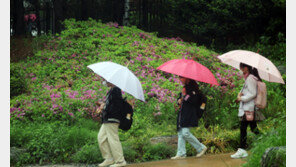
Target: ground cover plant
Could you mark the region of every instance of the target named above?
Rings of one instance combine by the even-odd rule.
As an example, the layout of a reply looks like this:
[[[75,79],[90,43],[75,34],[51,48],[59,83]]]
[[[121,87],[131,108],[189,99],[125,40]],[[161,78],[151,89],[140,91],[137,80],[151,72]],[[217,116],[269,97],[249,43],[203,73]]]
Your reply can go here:
[[[136,101],[134,108],[134,122],[131,130],[127,132],[120,131],[119,135],[122,142],[124,153],[128,162],[138,162],[168,158],[176,153],[174,148],[163,143],[153,145],[149,142],[150,138],[157,136],[176,135],[176,108],[175,103],[177,94],[182,88],[177,76],[157,71],[157,67],[168,60],[186,58],[195,60],[209,68],[216,77],[221,86],[213,86],[199,82],[200,88],[208,97],[207,110],[200,122],[200,127],[192,129],[192,133],[202,142],[209,147],[208,153],[217,153],[235,151],[239,144],[239,124],[237,116],[238,105],[235,99],[244,81],[237,70],[221,63],[217,57],[219,54],[204,47],[184,42],[179,38],[158,38],[155,34],[145,32],[134,27],[122,27],[115,23],[104,24],[91,19],[87,21],[77,21],[71,19],[64,22],[66,29],[59,34],[44,36],[34,39],[34,55],[18,62],[11,64],[11,68],[17,67],[12,76],[18,76],[11,79],[11,85],[17,92],[11,97],[10,106],[10,126],[11,148],[24,149],[25,153],[16,160],[11,157],[11,163],[18,166],[26,164],[65,163],[75,162],[80,163],[98,163],[102,161],[96,137],[100,127],[99,117],[95,112],[96,108],[95,101],[103,101],[108,89],[101,84],[102,79],[87,68],[87,65],[102,61],[111,61],[128,67],[140,79],[145,95],[146,102]],[[262,111],[268,118],[268,123],[259,123],[259,128],[265,134],[277,126],[272,121],[276,122],[285,119],[285,85],[267,83],[268,91],[268,107]],[[247,142],[257,141],[257,137],[250,134]],[[188,156],[195,154],[195,150],[188,145]],[[21,76],[24,84],[14,81]],[[129,99],[134,99],[129,94],[122,94]]]

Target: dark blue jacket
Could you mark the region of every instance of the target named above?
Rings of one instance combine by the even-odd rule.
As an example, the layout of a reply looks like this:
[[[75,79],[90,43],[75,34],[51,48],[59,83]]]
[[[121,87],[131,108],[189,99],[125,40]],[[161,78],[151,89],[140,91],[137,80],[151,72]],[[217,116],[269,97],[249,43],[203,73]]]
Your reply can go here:
[[[121,113],[122,101],[123,101],[122,96],[121,89],[117,87],[112,87],[107,94],[106,100],[105,102],[105,106],[102,112],[102,123],[120,123],[117,121],[119,121],[121,117]]]
[[[197,89],[196,89],[189,85],[187,85],[185,86],[188,96],[189,94],[189,98],[186,100],[185,101],[184,97],[180,108],[178,113],[177,120],[177,130],[182,127],[197,127],[199,118],[198,117],[197,112],[198,106],[199,108],[201,104],[200,91]],[[182,99],[182,93],[180,93],[178,99],[177,97],[177,102],[181,97]]]

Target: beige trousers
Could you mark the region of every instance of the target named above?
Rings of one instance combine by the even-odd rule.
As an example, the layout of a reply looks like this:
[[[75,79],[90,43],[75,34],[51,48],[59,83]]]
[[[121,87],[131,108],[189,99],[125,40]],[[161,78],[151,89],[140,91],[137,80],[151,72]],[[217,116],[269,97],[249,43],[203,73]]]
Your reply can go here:
[[[112,160],[112,159],[116,162],[114,163],[119,163],[125,161],[123,154],[122,146],[121,145],[118,134],[118,130],[119,124],[117,123],[103,123],[98,134],[98,141],[100,149],[102,156],[105,160]]]

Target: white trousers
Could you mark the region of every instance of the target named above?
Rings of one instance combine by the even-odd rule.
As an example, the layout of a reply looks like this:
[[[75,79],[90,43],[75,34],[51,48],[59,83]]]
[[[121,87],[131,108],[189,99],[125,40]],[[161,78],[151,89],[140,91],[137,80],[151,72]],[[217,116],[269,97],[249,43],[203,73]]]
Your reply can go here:
[[[103,123],[98,134],[98,141],[100,149],[102,156],[105,160],[114,160],[116,164],[117,163],[124,162],[125,160],[123,154],[122,146],[120,142],[118,134],[118,130],[119,124],[117,123]]]

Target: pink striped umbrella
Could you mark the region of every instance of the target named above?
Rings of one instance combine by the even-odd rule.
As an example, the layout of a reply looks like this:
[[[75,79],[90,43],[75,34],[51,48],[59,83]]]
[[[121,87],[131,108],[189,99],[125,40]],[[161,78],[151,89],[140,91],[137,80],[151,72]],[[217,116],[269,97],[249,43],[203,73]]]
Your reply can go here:
[[[192,60],[184,59],[175,59],[167,62],[166,62],[157,68],[159,70],[169,73],[181,76],[187,78],[195,80],[201,82],[203,82],[215,85],[219,85],[216,79],[212,73],[208,68],[204,66],[199,63]]]

